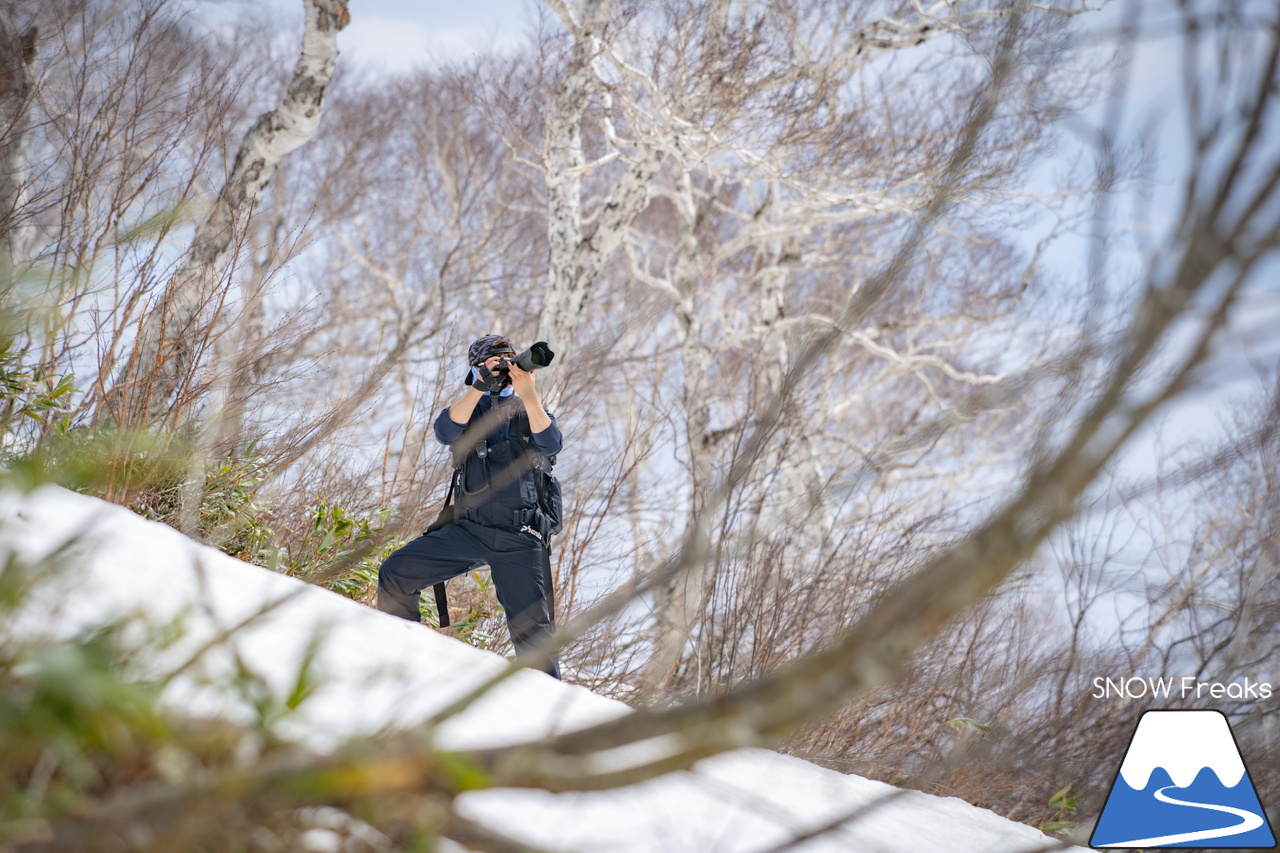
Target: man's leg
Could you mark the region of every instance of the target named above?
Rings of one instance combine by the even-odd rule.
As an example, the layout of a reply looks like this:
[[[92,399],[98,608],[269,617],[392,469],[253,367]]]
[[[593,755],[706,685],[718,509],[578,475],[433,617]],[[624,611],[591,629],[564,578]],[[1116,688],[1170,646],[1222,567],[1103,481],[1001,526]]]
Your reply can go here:
[[[484,544],[463,529],[461,523],[447,525],[410,542],[390,555],[380,567],[377,600],[378,610],[415,622],[420,621],[419,594],[421,590],[436,583],[448,580],[472,568],[484,565]]]
[[[549,559],[546,547],[528,535],[493,529],[493,546],[489,554],[491,571],[497,594],[506,614],[511,636],[518,658],[536,652],[549,639],[553,630],[553,609]],[[554,656],[539,668],[556,678],[560,678],[557,660]]]

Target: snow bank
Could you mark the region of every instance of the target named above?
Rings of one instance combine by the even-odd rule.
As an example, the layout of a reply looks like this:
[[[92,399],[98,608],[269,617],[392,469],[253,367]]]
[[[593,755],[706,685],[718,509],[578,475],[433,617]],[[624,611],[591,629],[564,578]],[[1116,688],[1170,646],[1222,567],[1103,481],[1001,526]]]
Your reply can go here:
[[[236,656],[283,696],[290,690],[308,649],[315,647],[320,687],[288,722],[287,733],[323,750],[350,736],[412,727],[505,667],[499,657],[297,581],[235,560],[119,507],[51,486],[28,495],[0,494],[0,560],[14,554],[30,562],[52,556],[59,567],[5,630],[68,639],[91,627],[131,615],[158,625],[180,619],[186,631],[179,645],[156,654],[158,666],[176,660],[234,628],[232,646],[210,655],[166,693],[166,701],[201,715],[246,713],[228,690],[226,677]],[[469,817],[531,845],[566,851],[714,851],[759,853],[853,813],[858,818],[791,848],[800,851],[947,851],[951,853],[1016,853],[1053,847],[1053,838],[953,798],[939,798],[829,771],[797,759],[762,750],[743,750],[701,762],[695,769],[617,791],[554,795],[535,791],[489,790],[463,794],[458,806]],[[439,742],[448,748],[468,748],[516,742],[626,714],[625,705],[532,671],[522,671],[443,727]]]

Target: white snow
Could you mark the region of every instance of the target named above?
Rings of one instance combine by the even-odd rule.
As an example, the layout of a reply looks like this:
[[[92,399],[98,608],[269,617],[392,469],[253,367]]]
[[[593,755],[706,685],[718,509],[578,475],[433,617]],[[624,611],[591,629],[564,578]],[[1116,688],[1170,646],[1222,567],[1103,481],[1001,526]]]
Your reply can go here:
[[[154,666],[170,666],[233,625],[232,647],[206,656],[164,694],[167,702],[196,714],[246,715],[227,678],[236,653],[282,697],[289,692],[308,647],[317,642],[321,686],[288,721],[287,734],[324,750],[353,735],[413,727],[505,667],[501,658],[293,579],[242,563],[119,507],[47,485],[27,496],[0,492],[0,563],[13,554],[31,562],[60,552],[51,563],[59,566],[1,631],[69,639],[88,628],[133,614],[158,625],[181,619],[186,634],[176,646],[153,652]],[[563,794],[505,789],[470,792],[458,798],[461,813],[524,843],[559,851],[666,851],[760,853],[854,813],[857,817],[790,848],[807,853],[822,851],[1008,853],[1056,848],[1053,838],[957,799],[936,797],[830,771],[795,758],[763,750],[742,750],[700,762],[694,769],[615,791]],[[442,747],[467,748],[518,742],[628,713],[625,705],[532,671],[522,671],[443,726],[437,740]]]
[[[1155,767],[1162,767],[1168,772],[1174,784],[1180,788],[1190,786],[1201,769],[1210,768],[1225,787],[1234,787],[1247,772],[1226,718],[1221,712],[1213,710],[1187,710],[1183,711],[1148,711],[1141,718],[1119,771],[1126,782],[1134,790],[1144,790]]]

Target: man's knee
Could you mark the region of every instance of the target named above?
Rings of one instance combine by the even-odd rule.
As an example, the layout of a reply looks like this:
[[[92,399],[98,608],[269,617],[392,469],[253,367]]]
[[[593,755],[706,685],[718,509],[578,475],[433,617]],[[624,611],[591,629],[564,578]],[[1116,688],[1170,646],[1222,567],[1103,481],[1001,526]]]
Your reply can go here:
[[[399,550],[388,557],[379,567],[376,605],[378,610],[412,621],[420,621],[418,610],[418,597],[421,587],[411,577],[407,577],[404,570],[407,563],[403,554]]]
[[[380,592],[384,589],[401,594],[405,594],[418,591],[405,588],[403,570],[404,560],[399,550],[386,558],[379,567],[378,576],[378,587]]]

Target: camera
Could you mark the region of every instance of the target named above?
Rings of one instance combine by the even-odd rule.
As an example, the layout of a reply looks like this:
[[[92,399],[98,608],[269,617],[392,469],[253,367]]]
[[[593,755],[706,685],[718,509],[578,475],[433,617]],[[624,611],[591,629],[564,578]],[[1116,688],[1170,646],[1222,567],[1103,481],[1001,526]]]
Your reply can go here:
[[[538,341],[522,352],[510,359],[522,369],[528,372],[550,365],[555,354],[545,341]]]
[[[481,367],[481,378],[476,386],[479,390],[496,391],[511,384],[509,365],[513,362],[523,370],[530,372],[550,365],[555,355],[546,341],[538,341],[522,352],[512,357],[502,357],[498,367],[489,374],[490,378],[484,378],[488,371]],[[466,384],[473,384],[469,376]]]

